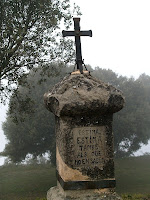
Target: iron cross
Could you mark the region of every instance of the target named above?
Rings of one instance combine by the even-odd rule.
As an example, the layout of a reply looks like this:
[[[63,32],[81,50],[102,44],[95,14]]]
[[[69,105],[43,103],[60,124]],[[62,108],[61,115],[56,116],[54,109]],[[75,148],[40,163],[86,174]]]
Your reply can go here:
[[[80,18],[73,18],[74,22],[74,31],[64,31],[64,30],[62,31],[63,37],[70,36],[75,36],[76,53],[76,59],[77,69],[80,70],[80,73],[83,73],[83,65],[82,67],[83,62],[82,58],[81,45],[80,36],[88,36],[92,37],[92,32],[91,30],[87,31],[80,31]]]

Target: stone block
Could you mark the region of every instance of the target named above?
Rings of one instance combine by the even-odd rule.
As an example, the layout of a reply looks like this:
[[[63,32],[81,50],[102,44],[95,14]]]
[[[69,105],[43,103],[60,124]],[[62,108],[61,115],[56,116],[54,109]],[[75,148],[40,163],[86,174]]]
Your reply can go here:
[[[112,200],[119,198],[116,193],[113,192],[115,187],[114,165],[113,154],[113,133],[112,129],[113,113],[117,112],[123,108],[124,104],[124,97],[120,91],[114,87],[99,80],[87,74],[74,74],[66,77],[44,96],[45,104],[48,110],[52,112],[55,116],[56,147],[56,154],[57,174],[58,186],[51,189],[48,193],[48,200],[53,200],[57,194],[57,199],[106,199],[105,196]],[[107,195],[104,194],[103,190],[107,190]]]

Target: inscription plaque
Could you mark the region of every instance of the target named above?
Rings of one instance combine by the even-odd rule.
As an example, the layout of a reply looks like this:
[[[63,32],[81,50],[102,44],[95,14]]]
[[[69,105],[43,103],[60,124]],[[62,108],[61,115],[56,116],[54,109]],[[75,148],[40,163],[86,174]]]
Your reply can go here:
[[[88,127],[74,128],[72,130],[73,139],[74,153],[74,157],[73,166],[76,167],[93,166],[93,167],[96,166],[103,167],[105,158],[106,158],[106,126],[101,126],[97,127],[96,126],[92,127]]]

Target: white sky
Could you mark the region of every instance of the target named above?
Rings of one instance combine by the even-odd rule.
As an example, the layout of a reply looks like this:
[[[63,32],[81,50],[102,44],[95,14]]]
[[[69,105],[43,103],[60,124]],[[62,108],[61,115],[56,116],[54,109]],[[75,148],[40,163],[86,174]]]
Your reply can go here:
[[[150,0],[92,0],[94,1],[86,0],[74,0],[80,7],[83,14],[81,17],[81,29],[84,30],[92,29],[93,33],[93,37],[82,37],[82,48],[83,58],[85,59],[85,63],[90,64],[94,67],[97,66],[104,68],[109,68],[117,73],[122,75],[138,77],[140,74],[145,72],[146,74],[150,75]]]
[[[4,122],[6,118],[6,112],[7,106],[4,106],[0,104],[0,152],[3,151],[4,148],[6,143],[6,139],[3,133],[1,126],[2,126],[2,122]],[[2,157],[0,157],[0,165],[2,165],[4,161],[4,158]]]
[[[150,75],[150,1],[148,0],[84,0],[70,0],[80,6],[82,13],[80,24],[82,30],[87,30],[91,29],[93,33],[93,37],[81,37],[82,49],[82,56],[85,61],[85,64],[89,64],[93,67],[98,66],[102,68],[108,68],[121,75],[131,77],[129,76],[134,76],[136,78],[143,73]],[[2,151],[6,142],[1,129],[0,130],[0,151]],[[0,106],[0,122],[5,120],[5,108]],[[150,152],[150,143],[148,146],[143,148],[140,152]],[[0,164],[3,164],[3,159],[0,159]]]

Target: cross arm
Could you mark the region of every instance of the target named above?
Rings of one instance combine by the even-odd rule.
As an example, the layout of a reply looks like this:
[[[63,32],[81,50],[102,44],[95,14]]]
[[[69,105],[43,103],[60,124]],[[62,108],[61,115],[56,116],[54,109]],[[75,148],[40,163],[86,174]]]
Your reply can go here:
[[[75,32],[73,31],[64,31],[63,29],[62,33],[63,37],[70,36],[75,36]]]
[[[92,30],[88,30],[90,31],[80,31],[80,36],[88,36],[92,37]]]
[[[63,37],[70,36],[88,36],[92,37],[92,31],[91,30],[87,31],[64,31],[63,29],[62,33]]]

